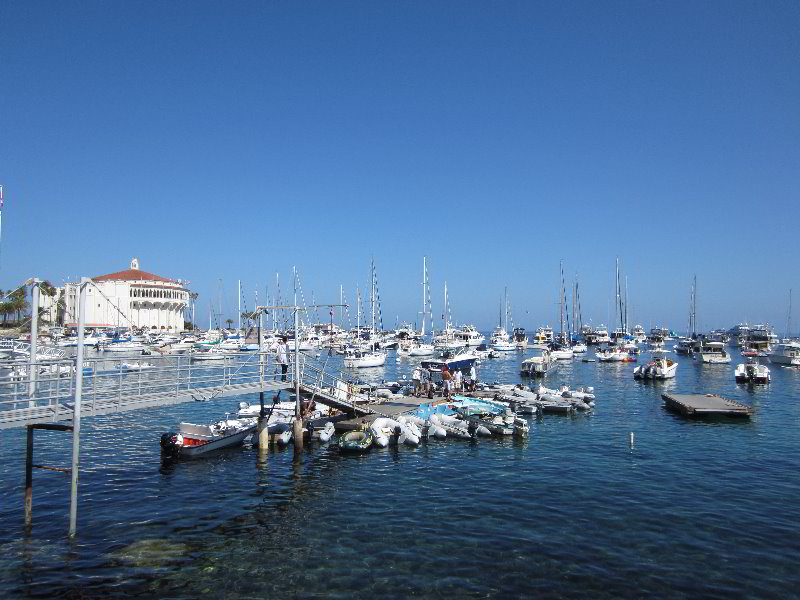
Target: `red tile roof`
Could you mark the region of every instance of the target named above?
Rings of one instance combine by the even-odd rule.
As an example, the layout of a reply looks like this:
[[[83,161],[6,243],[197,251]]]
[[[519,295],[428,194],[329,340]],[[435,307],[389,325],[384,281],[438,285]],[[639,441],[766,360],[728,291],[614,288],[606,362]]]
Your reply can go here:
[[[95,281],[125,280],[126,281],[137,281],[141,280],[152,281],[170,282],[175,283],[174,280],[150,273],[136,269],[128,269],[125,270],[92,278]]]

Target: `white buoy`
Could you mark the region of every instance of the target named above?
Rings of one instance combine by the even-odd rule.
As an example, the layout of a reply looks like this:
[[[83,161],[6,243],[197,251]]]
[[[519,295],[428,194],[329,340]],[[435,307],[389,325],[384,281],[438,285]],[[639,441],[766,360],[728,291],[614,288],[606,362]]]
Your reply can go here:
[[[634,438],[635,440],[634,432],[630,432],[629,435],[629,448],[632,449],[634,448]]]

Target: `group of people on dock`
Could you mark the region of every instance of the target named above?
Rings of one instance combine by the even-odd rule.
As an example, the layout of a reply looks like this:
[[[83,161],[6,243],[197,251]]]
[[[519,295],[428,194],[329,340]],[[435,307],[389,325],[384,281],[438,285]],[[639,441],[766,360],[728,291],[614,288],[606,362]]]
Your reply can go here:
[[[461,370],[450,371],[446,364],[441,369],[441,376],[443,387],[443,395],[445,399],[449,399],[452,393],[457,393],[469,391],[474,391],[477,383],[477,375],[474,365],[471,366],[468,374],[465,378]],[[412,373],[412,382],[414,386],[414,397],[426,396],[432,400],[436,384],[434,375],[440,371],[428,368],[424,368],[417,366]]]

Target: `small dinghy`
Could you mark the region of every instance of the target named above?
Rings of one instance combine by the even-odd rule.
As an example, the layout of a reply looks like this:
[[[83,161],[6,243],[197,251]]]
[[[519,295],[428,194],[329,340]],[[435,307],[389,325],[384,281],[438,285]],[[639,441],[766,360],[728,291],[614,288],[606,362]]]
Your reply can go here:
[[[364,453],[370,450],[373,443],[373,435],[370,430],[360,430],[356,431],[351,431],[344,434],[339,438],[339,447],[341,452],[346,453]]]
[[[181,423],[177,432],[164,433],[161,437],[160,444],[164,454],[187,458],[193,458],[212,451],[242,444],[247,437],[256,429],[256,424],[250,420],[226,419],[210,425],[199,425],[188,423]]]
[[[315,433],[318,440],[322,443],[326,443],[330,441],[335,431],[335,427],[333,422],[329,421],[325,424],[324,428]]]

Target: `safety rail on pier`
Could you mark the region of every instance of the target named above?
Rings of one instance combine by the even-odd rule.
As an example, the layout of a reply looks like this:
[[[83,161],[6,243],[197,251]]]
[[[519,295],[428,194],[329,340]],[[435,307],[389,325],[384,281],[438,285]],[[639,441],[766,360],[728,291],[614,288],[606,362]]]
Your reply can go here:
[[[88,416],[196,401],[207,401],[218,397],[291,388],[293,384],[292,369],[287,375],[287,381],[281,381],[280,369],[268,352],[222,354],[218,360],[195,360],[192,355],[134,356],[107,358],[83,358],[82,414]],[[28,362],[9,360],[0,361],[0,429],[39,423],[53,423],[70,420],[74,409],[76,357],[36,361],[32,374]]]

